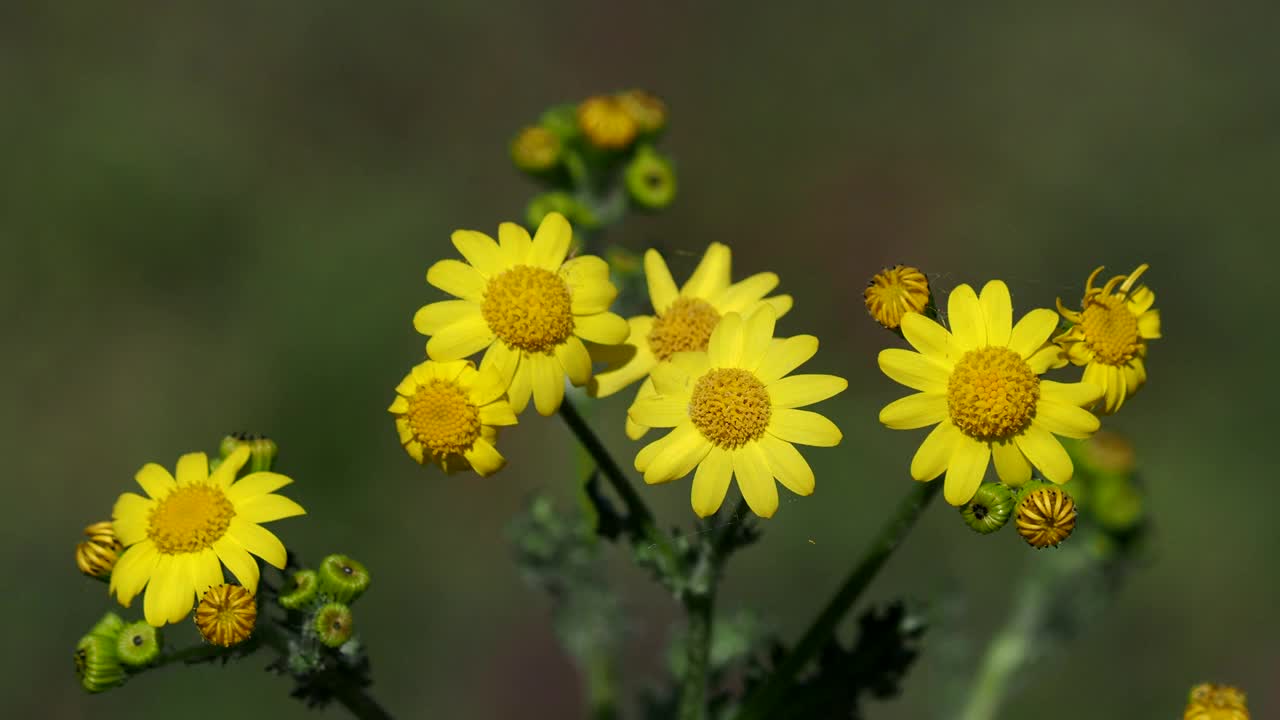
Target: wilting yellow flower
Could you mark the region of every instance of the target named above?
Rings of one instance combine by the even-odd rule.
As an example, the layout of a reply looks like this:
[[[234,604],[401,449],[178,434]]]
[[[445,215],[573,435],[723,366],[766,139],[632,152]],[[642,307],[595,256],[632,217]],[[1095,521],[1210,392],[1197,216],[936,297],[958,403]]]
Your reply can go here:
[[[1231,686],[1206,683],[1195,686],[1191,691],[1183,720],[1249,720],[1250,716],[1246,704],[1245,694],[1236,688]]]
[[[840,443],[842,432],[822,414],[796,409],[831,397],[848,387],[845,379],[829,375],[786,375],[812,357],[819,344],[814,336],[796,336],[774,343],[773,335],[777,313],[766,303],[748,316],[728,312],[712,333],[707,352],[678,353],[653,369],[654,395],[637,400],[628,413],[635,422],[650,427],[673,427],[673,431],[639,451],[634,463],[648,484],[663,483],[683,477],[697,467],[691,491],[691,506],[700,517],[710,516],[721,506],[733,476],[750,508],[760,517],[771,517],[780,503],[774,477],[796,495],[809,495],[814,491],[814,473],[792,443],[828,447]]]
[[[610,351],[627,358],[622,364],[599,373],[591,381],[591,391],[597,397],[606,397],[647,376],[659,362],[666,361],[679,352],[705,351],[714,330],[725,313],[734,312],[748,316],[764,303],[772,306],[779,318],[793,307],[790,295],[766,296],[780,282],[773,272],[761,272],[731,285],[731,250],[723,244],[712,243],[686,283],[678,289],[662,256],[655,250],[649,249],[644,256],[644,265],[654,316],[635,316],[628,320],[630,331],[625,345]],[[639,439],[648,431],[648,427],[628,418],[627,433],[632,439]],[[638,392],[637,399],[655,395],[651,380],[646,380]]]
[[[1018,533],[1033,547],[1040,548],[1058,545],[1070,535],[1075,527],[1077,513],[1074,501],[1070,496],[1057,487],[1047,486],[1033,490],[1017,504],[1015,520]]]
[[[250,592],[256,590],[260,570],[251,553],[280,569],[286,564],[286,549],[279,539],[260,524],[306,513],[302,506],[274,491],[292,482],[290,478],[274,472],[255,472],[236,481],[235,476],[251,456],[247,445],[238,448],[210,474],[205,453],[191,453],[178,458],[175,477],[158,464],[146,464],[134,477],[149,497],[124,492],[113,508],[114,531],[126,549],[111,574],[110,590],[126,608],[145,586],[144,612],[147,622],[155,626],[181,621],[207,588],[223,583],[223,563]]]
[[[576,113],[579,129],[592,145],[607,150],[620,150],[630,145],[635,138],[639,130],[636,120],[623,104],[617,98],[610,96],[593,96],[583,101],[578,107]]]
[[[890,268],[886,268],[872,278],[864,292],[865,304],[870,315],[885,328],[892,329],[900,326],[903,315],[910,313],[923,313],[931,295],[927,278],[919,269],[909,266],[897,265]]]
[[[890,348],[879,353],[879,366],[892,379],[919,392],[891,403],[880,412],[880,421],[892,429],[913,429],[938,424],[919,447],[911,463],[911,476],[919,481],[930,481],[946,471],[944,494],[950,505],[963,505],[973,497],[992,459],[1002,481],[1015,488],[1029,481],[1033,464],[1053,483],[1066,483],[1074,473],[1071,459],[1054,434],[1084,439],[1100,427],[1097,418],[1082,408],[1097,400],[1102,390],[1089,383],[1060,383],[1039,378],[1058,357],[1058,348],[1045,344],[1057,324],[1057,314],[1047,309],[1034,309],[1013,326],[1010,294],[1006,285],[999,280],[987,283],[979,297],[968,284],[956,287],[949,296],[950,332],[924,315],[912,313],[902,317],[903,336],[918,352]]]
[[[241,585],[221,584],[209,588],[203,595],[194,613],[194,621],[202,637],[210,643],[224,647],[231,647],[247,640],[251,635],[256,624],[257,608],[254,595]]]
[[[83,530],[89,540],[79,543],[76,548],[76,561],[79,568],[84,574],[99,578],[105,578],[110,574],[123,548],[116,536],[111,521],[101,521],[88,526]]]
[[[1116,275],[1100,288],[1093,287],[1094,280],[1104,268],[1100,266],[1088,277],[1081,311],[1068,310],[1058,298],[1057,307],[1062,316],[1074,324],[1070,330],[1055,339],[1064,349],[1071,364],[1086,367],[1083,379],[1104,389],[1100,412],[1110,414],[1120,409],[1127,397],[1136,393],[1146,381],[1145,359],[1148,340],[1161,338],[1159,311],[1152,308],[1156,296],[1147,286],[1137,284],[1138,278],[1150,267],[1144,263],[1128,275]]]
[[[451,240],[467,261],[441,260],[428,269],[427,282],[461,299],[433,303],[418,310],[413,321],[418,331],[430,337],[425,350],[433,361],[454,361],[486,349],[479,370],[496,372],[515,412],[523,412],[531,396],[539,413],[550,416],[562,404],[565,376],[576,386],[584,385],[591,379],[592,359],[582,340],[612,346],[627,339],[627,321],[607,310],[618,292],[609,279],[609,266],[597,256],[581,255],[565,261],[573,232],[564,216],[554,212],[547,215],[532,240],[524,229],[511,222],[499,226],[499,242],[478,231],[458,230]]]
[[[501,378],[493,371],[478,372],[470,361],[456,360],[448,362],[427,361],[414,367],[396,388],[397,396],[388,409],[394,415],[401,442],[410,456],[420,463],[432,462],[448,473],[473,468],[480,476],[488,476],[503,467],[505,460],[495,447],[496,427],[516,424],[517,419],[504,394]]]

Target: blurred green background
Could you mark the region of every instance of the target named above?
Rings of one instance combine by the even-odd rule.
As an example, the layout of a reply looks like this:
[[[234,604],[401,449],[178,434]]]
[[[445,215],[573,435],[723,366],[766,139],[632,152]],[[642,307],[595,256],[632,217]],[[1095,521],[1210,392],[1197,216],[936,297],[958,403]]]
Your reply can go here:
[[[1280,713],[1276,492],[1270,453],[1276,343],[1267,328],[1279,216],[1280,94],[1276,12],[1244,6],[1072,9],[780,3],[672,6],[601,3],[353,3],[322,0],[295,4],[7,3],[0,7],[0,243],[0,380],[7,567],[0,688],[9,717],[308,716],[258,663],[155,672],[103,697],[83,695],[72,672],[72,644],[112,602],[71,563],[82,525],[102,518],[145,461],[167,464],[235,429],[271,434],[307,515],[272,527],[309,560],[339,550],[366,561],[375,589],[357,608],[359,629],[373,652],[377,695],[402,718],[580,717],[579,683],[547,626],[547,599],[520,581],[502,531],[537,488],[569,494],[576,470],[572,439],[559,422],[530,414],[502,442],[511,467],[488,481],[422,470],[400,450],[385,405],[424,345],[409,321],[416,307],[440,296],[422,278],[428,264],[453,255],[448,233],[519,218],[533,187],[508,166],[507,140],[549,104],[636,85],[666,98],[674,124],[663,144],[678,160],[682,195],[668,213],[630,220],[607,239],[637,251],[660,246],[682,279],[710,240],[732,244],[737,275],[774,269],[798,302],[779,330],[819,334],[824,349],[806,368],[847,375],[851,390],[824,407],[847,433],[841,448],[808,452],[819,478],[814,499],[787,498],[761,543],[732,563],[721,607],[755,607],[790,639],[808,623],[908,484],[907,462],[924,433],[886,431],[876,420],[878,408],[904,391],[877,371],[874,353],[896,341],[866,318],[860,302],[865,279],[887,262],[919,264],[941,290],[998,277],[1009,282],[1018,314],[1062,298],[1077,306],[1085,275],[1099,263],[1121,273],[1146,260],[1167,336],[1151,349],[1149,386],[1106,426],[1132,436],[1150,487],[1155,529],[1151,557],[1113,609],[1069,650],[1038,667],[1006,717],[1175,718],[1193,682],[1228,681],[1248,690],[1256,719]],[[976,642],[999,625],[1013,580],[1038,557],[1009,533],[980,538],[939,503],[870,590],[875,601],[905,594],[961,606],[962,630]],[[632,690],[662,679],[661,648],[676,608],[616,551],[609,552],[630,619],[625,681]],[[928,645],[899,702],[872,707],[875,718],[925,718],[954,672]],[[644,490],[665,523],[691,526],[687,481]],[[625,457],[638,448],[621,434],[624,395],[596,409],[609,445]]]

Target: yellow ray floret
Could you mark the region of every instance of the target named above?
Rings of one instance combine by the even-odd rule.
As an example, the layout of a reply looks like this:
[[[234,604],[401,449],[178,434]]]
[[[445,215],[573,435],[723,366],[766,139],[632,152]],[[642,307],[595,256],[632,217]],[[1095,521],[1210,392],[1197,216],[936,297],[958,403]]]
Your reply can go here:
[[[798,336],[774,343],[775,310],[767,303],[748,316],[728,312],[712,333],[707,351],[678,353],[653,369],[654,394],[636,401],[628,413],[632,420],[647,427],[674,428],[672,432],[639,450],[634,463],[648,484],[661,483],[681,478],[697,468],[691,491],[691,507],[704,518],[720,509],[733,476],[751,510],[761,517],[772,517],[780,503],[775,479],[797,495],[811,495],[815,485],[814,473],[794,444],[830,447],[842,441],[841,431],[823,415],[797,408],[832,397],[847,388],[845,379],[829,375],[787,375],[814,355],[819,344],[814,336]]]
[[[500,225],[498,242],[478,231],[458,230],[451,240],[467,261],[442,260],[427,270],[428,283],[458,298],[423,306],[413,317],[417,331],[430,337],[426,345],[427,356],[436,361],[459,360],[485,350],[480,369],[496,372],[515,412],[522,412],[532,398],[539,413],[549,416],[561,406],[566,376],[575,386],[585,385],[591,379],[592,359],[583,340],[608,346],[620,343],[628,337],[627,321],[607,310],[618,292],[609,279],[609,266],[596,256],[579,256],[566,260],[572,236],[570,225],[560,213],[548,213],[531,240],[526,230],[511,222]]]
[[[1002,481],[1015,488],[1030,480],[1033,465],[1048,479],[1059,484],[1067,482],[1073,473],[1072,461],[1054,434],[1075,438],[1087,437],[1100,426],[1096,417],[1082,408],[1096,401],[1103,390],[1090,383],[1060,383],[1039,378],[1058,359],[1059,349],[1046,343],[1057,324],[1057,314],[1047,309],[1034,309],[1014,325],[1009,290],[1002,281],[990,281],[979,296],[967,285],[959,285],[949,296],[950,331],[925,316],[913,313],[902,316],[902,334],[916,350],[888,349],[879,353],[879,366],[890,378],[919,392],[889,404],[880,413],[880,421],[892,429],[914,429],[937,424],[911,460],[911,475],[918,481],[929,481],[946,472],[944,494],[950,505],[963,505],[973,497],[992,459]]]
[[[109,589],[126,608],[145,587],[144,614],[148,623],[155,626],[181,621],[207,588],[224,583],[223,564],[250,593],[256,592],[260,570],[251,552],[277,568],[284,568],[287,550],[277,537],[260,524],[306,513],[297,503],[273,492],[293,481],[289,477],[271,472],[255,472],[237,480],[235,476],[251,456],[248,446],[240,446],[210,474],[205,453],[190,453],[179,458],[174,476],[158,464],[146,464],[134,477],[147,496],[124,492],[113,506],[113,530],[126,549],[112,571]]]
[[[1067,309],[1059,298],[1057,304],[1060,314],[1074,325],[1071,329],[1054,340],[1064,349],[1071,364],[1085,367],[1084,380],[1102,387],[1104,391],[1100,412],[1108,415],[1118,411],[1128,397],[1136,393],[1146,382],[1145,360],[1148,341],[1161,337],[1159,310],[1153,309],[1155,294],[1145,285],[1137,282],[1149,266],[1142,263],[1132,274],[1114,276],[1104,286],[1095,288],[1092,283],[1104,268],[1099,266],[1088,278],[1080,312]]]
[[[488,476],[502,468],[506,461],[496,448],[496,427],[516,424],[517,418],[506,397],[501,378],[492,370],[478,371],[470,361],[457,360],[448,362],[427,361],[415,366],[396,388],[397,396],[388,409],[394,416],[401,443],[411,457],[420,463],[432,462],[448,473],[472,469],[482,476]]]

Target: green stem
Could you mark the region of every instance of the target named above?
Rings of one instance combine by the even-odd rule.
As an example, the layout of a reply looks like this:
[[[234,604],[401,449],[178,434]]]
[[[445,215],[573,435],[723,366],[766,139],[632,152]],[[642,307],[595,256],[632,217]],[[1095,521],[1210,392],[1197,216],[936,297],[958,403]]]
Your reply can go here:
[[[711,638],[714,607],[714,586],[706,595],[691,595],[685,603],[689,618],[687,641],[687,659],[686,670],[677,717],[681,720],[704,720],[706,708],[706,690],[709,667]]]
[[[378,703],[365,688],[344,679],[334,683],[330,687],[334,697],[341,704],[358,720],[393,720],[393,716]],[[261,622],[256,629],[255,636],[261,643],[272,648],[283,657],[288,657],[290,651],[288,639],[269,622]]]
[[[617,701],[616,680],[612,659],[606,650],[596,650],[589,658],[585,668],[589,714],[590,720],[617,720],[618,716],[616,705]]]
[[[747,698],[736,720],[761,720],[773,718],[796,676],[818,653],[835,631],[840,622],[909,532],[917,519],[943,486],[941,481],[918,484],[902,502],[849,576],[796,646],[778,666],[766,682]]]

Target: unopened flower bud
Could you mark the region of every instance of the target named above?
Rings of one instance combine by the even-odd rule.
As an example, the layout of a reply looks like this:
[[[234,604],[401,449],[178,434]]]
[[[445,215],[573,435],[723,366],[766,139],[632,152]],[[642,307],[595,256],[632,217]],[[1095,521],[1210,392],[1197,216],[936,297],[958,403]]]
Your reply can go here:
[[[123,548],[115,534],[112,521],[102,521],[87,526],[83,532],[89,539],[76,545],[76,562],[81,572],[92,577],[103,579],[109,576]]]
[[[579,131],[577,116],[577,104],[569,103],[552,107],[545,111],[539,119],[539,126],[543,127],[558,137],[562,145],[578,137]]]
[[[360,563],[344,555],[332,554],[323,559],[317,570],[320,592],[330,599],[343,603],[351,603],[367,590],[371,579],[368,570]]]
[[[126,624],[121,617],[112,612],[108,612],[89,630],[89,635],[106,639],[114,642]]]
[[[223,438],[219,447],[221,459],[227,458],[241,446],[249,447],[251,453],[249,462],[247,466],[247,472],[270,471],[278,454],[278,449],[274,441],[267,437],[250,433],[231,433]],[[211,462],[211,470],[214,468]]]
[[[1245,694],[1235,687],[1206,683],[1192,687],[1184,715],[1184,720],[1249,720],[1250,716],[1246,704]]]
[[[645,146],[638,149],[626,168],[624,174],[625,183],[630,197],[637,206],[647,209],[661,209],[671,204],[675,197],[677,188],[676,175],[671,163],[650,146]]]
[[[117,637],[116,650],[118,658],[124,665],[134,668],[142,667],[151,663],[159,656],[161,649],[159,630],[144,621],[139,621],[124,626]]]
[[[277,597],[280,605],[290,610],[303,610],[315,601],[319,593],[319,586],[317,574],[314,570],[299,570],[293,574],[291,581],[291,587]]]
[[[101,692],[123,684],[126,678],[125,671],[116,654],[116,640],[90,634],[81,638],[77,645],[74,656],[76,671],[85,690],[92,693]]]
[[[568,192],[560,191],[553,191],[535,195],[530,201],[526,210],[526,222],[530,228],[538,228],[549,213],[556,212],[562,214],[568,219],[573,227],[585,229],[593,229],[599,227],[599,219],[593,211]]]
[[[1006,524],[1015,505],[1014,493],[1009,487],[1001,483],[985,483],[980,486],[971,501],[960,508],[960,512],[966,524],[972,529],[983,534],[994,532]]]
[[[1019,494],[1015,521],[1018,532],[1029,545],[1038,549],[1058,545],[1072,533],[1076,523],[1076,508],[1072,497],[1058,487],[1042,483],[1028,483]]]
[[[903,316],[910,313],[923,313],[930,300],[930,290],[927,278],[919,269],[909,266],[898,265],[885,269],[873,276],[864,292],[865,305],[870,315],[885,328],[893,330],[899,328]]]
[[[617,94],[616,98],[623,111],[632,118],[641,134],[650,135],[658,133],[665,128],[667,121],[667,109],[664,102],[654,95],[643,90],[634,89]]]
[[[312,626],[320,642],[329,648],[338,648],[351,639],[353,631],[353,616],[349,607],[343,603],[335,602],[330,602],[320,608],[316,613],[313,620]]]
[[[212,644],[224,647],[230,647],[243,642],[251,636],[256,624],[257,614],[256,601],[252,593],[242,586],[230,584],[219,584],[206,590],[194,613],[194,621],[202,637]]]
[[[563,152],[561,140],[555,133],[543,126],[530,126],[522,129],[511,142],[510,152],[513,163],[518,169],[536,175],[542,175],[554,169],[559,165]]]
[[[638,130],[636,122],[616,98],[609,96],[594,96],[583,101],[577,108],[577,120],[578,128],[591,145],[603,150],[618,150],[625,149],[635,140]]]

